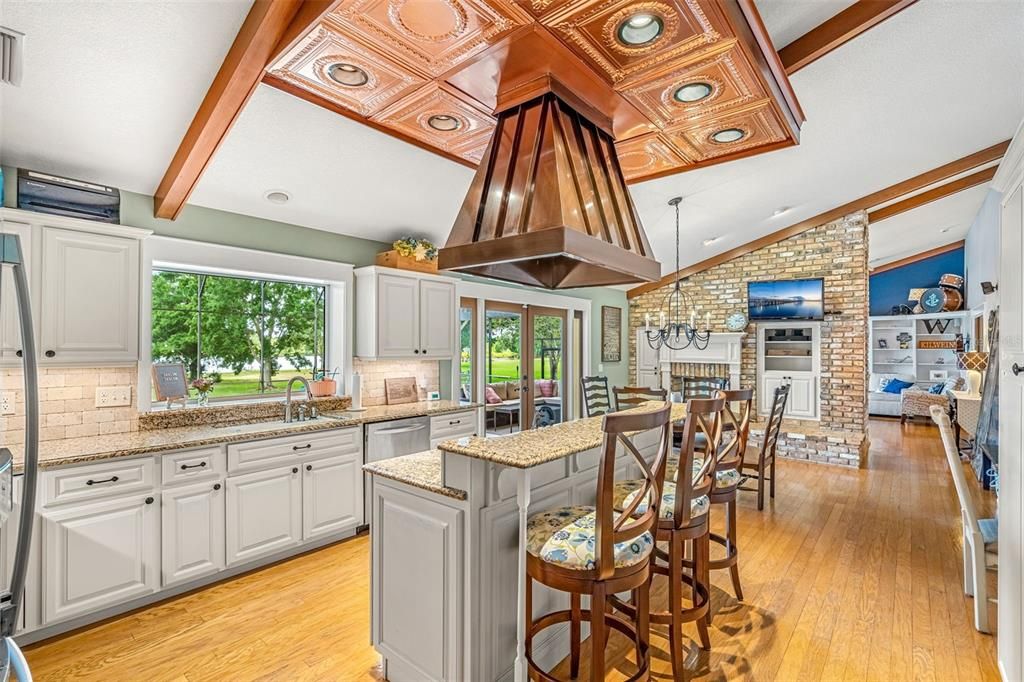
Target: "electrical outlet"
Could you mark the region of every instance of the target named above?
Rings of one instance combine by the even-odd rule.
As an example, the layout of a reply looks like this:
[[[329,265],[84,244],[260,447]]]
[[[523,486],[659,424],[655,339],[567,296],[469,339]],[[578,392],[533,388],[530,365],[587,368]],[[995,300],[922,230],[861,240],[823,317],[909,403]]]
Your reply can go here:
[[[0,395],[0,415],[11,415],[15,414],[15,392],[2,392]]]
[[[96,387],[95,407],[106,407],[131,406],[131,386],[117,386],[115,387]]]

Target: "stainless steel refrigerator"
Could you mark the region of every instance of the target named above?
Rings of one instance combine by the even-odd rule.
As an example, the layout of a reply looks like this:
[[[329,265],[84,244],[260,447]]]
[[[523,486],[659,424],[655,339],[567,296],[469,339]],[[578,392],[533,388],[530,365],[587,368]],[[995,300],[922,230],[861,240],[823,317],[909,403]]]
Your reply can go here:
[[[0,234],[0,269],[10,269],[13,278],[0,278],[0,287],[5,282],[13,282],[13,297],[6,296],[7,301],[13,300],[18,310],[18,320],[21,336],[25,405],[24,473],[20,520],[8,519],[13,507],[13,487],[14,457],[0,430],[0,519],[6,521],[8,529],[17,522],[18,532],[16,550],[7,591],[0,592],[0,682],[6,682],[13,672],[20,682],[30,682],[32,678],[25,658],[13,637],[24,599],[25,587],[34,518],[38,468],[39,411],[38,370],[27,275],[19,236],[11,234]],[[0,304],[6,299],[0,296]]]

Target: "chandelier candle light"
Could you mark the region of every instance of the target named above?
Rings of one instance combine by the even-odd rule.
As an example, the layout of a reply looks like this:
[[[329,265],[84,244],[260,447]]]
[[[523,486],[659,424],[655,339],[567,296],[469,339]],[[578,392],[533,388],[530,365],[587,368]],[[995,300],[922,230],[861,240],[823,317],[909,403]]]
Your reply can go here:
[[[672,290],[666,297],[662,305],[662,310],[659,314],[659,324],[657,329],[652,330],[650,314],[645,314],[645,331],[648,344],[654,349],[660,349],[663,345],[673,350],[682,350],[692,345],[698,350],[706,350],[711,337],[710,326],[710,312],[705,312],[703,330],[697,329],[698,312],[691,297],[682,290],[681,279],[677,279]],[[667,203],[675,208],[676,266],[676,273],[680,270],[680,257],[679,206],[683,197],[674,197]],[[666,309],[671,318],[666,322]],[[685,320],[688,311],[689,319]]]

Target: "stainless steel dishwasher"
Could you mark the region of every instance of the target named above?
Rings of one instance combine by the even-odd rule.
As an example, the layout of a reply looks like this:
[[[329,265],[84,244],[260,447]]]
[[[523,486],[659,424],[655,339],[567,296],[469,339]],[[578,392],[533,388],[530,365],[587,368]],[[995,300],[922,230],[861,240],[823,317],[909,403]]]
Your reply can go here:
[[[364,445],[365,461],[369,463],[391,458],[430,450],[430,418],[427,416],[417,417],[383,422],[367,425],[365,429],[365,441]],[[370,525],[372,507],[370,478],[369,474],[364,474],[364,524]]]

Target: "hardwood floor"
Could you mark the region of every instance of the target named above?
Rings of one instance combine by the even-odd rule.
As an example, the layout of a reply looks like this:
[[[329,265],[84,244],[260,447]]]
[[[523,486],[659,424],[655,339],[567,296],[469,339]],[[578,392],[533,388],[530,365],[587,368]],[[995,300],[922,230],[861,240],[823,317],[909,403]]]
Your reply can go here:
[[[695,675],[698,679],[817,680],[997,680],[994,639],[972,629],[971,602],[962,593],[959,518],[955,494],[934,427],[878,420],[871,424],[872,449],[867,469],[858,471],[780,460],[777,499],[758,514],[752,493],[741,494],[739,515],[740,569],[746,600],[739,604],[733,599],[727,570],[714,575],[712,651],[701,655]],[[37,680],[178,680],[350,680],[381,679],[376,655],[369,643],[369,540],[363,536],[28,649],[27,656]],[[623,679],[633,670],[626,640],[613,633],[609,651],[610,679]],[[655,636],[656,679],[670,679],[665,638]],[[995,501],[979,489],[980,509],[990,513]],[[664,599],[664,585],[658,582],[652,600]],[[585,643],[582,679],[587,676]],[[567,675],[567,663],[556,672]]]

